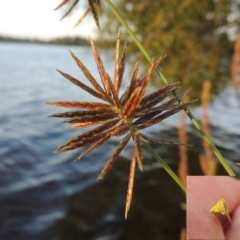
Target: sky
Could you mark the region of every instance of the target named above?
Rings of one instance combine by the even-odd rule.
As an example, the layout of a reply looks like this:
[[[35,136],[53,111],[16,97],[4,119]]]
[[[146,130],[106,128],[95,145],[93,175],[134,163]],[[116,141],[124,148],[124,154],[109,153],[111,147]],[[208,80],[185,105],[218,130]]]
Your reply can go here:
[[[84,11],[84,6],[80,6],[71,16],[65,18],[64,20],[60,21],[60,19],[64,12],[64,8],[57,11],[52,10],[63,0],[0,0],[0,35],[13,37],[48,40],[57,37],[62,37],[67,36],[71,37],[76,36],[89,36],[94,37],[94,31],[97,30],[92,16],[87,16],[79,26],[74,29],[72,28]]]

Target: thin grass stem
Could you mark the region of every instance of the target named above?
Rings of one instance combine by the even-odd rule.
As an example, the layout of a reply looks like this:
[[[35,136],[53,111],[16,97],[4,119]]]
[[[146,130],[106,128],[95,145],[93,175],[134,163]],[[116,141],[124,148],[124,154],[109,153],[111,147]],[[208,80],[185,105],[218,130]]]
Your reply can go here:
[[[204,138],[211,148],[213,152],[222,165],[230,176],[236,176],[236,175],[231,168],[225,159],[216,147],[210,137],[203,129],[200,124],[195,118],[189,109],[190,108],[186,108],[184,109],[186,113],[191,120],[196,129],[199,131],[203,138]],[[133,39],[135,43],[148,61],[152,64],[152,60],[136,36],[130,28],[125,20],[119,12],[115,7],[110,0],[106,0],[106,2],[116,17],[125,28],[129,34]],[[156,70],[159,75],[163,81],[165,85],[169,84],[167,80],[158,68]],[[179,100],[179,103],[182,104],[182,100]],[[173,92],[174,96],[176,96],[176,92]]]
[[[172,170],[164,161],[154,150],[142,137],[141,140],[143,144],[146,148],[155,158],[165,170],[172,178],[181,188],[185,193],[186,191],[186,186],[180,179]]]

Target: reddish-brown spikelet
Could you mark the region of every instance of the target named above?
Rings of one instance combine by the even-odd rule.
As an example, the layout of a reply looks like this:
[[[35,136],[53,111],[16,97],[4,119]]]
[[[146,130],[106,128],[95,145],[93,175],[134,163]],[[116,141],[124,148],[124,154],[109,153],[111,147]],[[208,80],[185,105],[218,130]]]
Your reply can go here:
[[[131,161],[129,175],[129,179],[127,193],[126,200],[125,215],[125,219],[127,218],[128,212],[129,211],[132,198],[133,191],[134,179],[135,172],[136,158],[135,156],[136,152],[135,148],[134,147],[132,159]]]
[[[136,86],[137,81],[137,77],[139,62],[137,62],[134,67],[134,69],[131,77],[130,84],[127,90],[125,99],[129,99],[130,95],[134,90]]]
[[[133,138],[134,136],[134,140],[135,156],[136,160],[138,164],[139,169],[142,171],[143,171],[143,167],[142,160],[143,156],[141,146],[141,141],[139,133],[136,129],[135,131],[134,134]]]
[[[89,5],[85,12],[82,15],[77,22],[74,27],[75,27],[82,22],[81,21],[85,18],[87,14],[91,11],[95,21],[95,22],[99,29],[100,28],[99,19],[99,17],[101,9],[101,0],[88,0],[88,5]],[[80,0],[74,0],[70,5],[68,9],[62,17],[61,20],[65,18],[66,16],[70,14],[73,9],[75,8],[79,1]],[[66,5],[71,2],[68,0],[64,0],[53,10],[57,10],[59,9],[65,5]]]
[[[71,108],[77,108],[94,109],[102,109],[107,108],[111,105],[95,102],[84,102],[68,101],[56,101],[54,102],[46,102],[46,104],[62,107]]]
[[[69,128],[78,129],[85,128],[98,124],[102,123],[102,121],[97,121],[93,122],[81,123],[74,124],[69,126]]]
[[[57,10],[69,2],[69,0],[64,0],[53,10]]]
[[[92,84],[96,91],[102,94],[102,96],[106,97],[106,95],[104,91],[100,85],[99,85],[95,79],[88,70],[85,66],[80,60],[80,59],[77,58],[71,50],[70,53],[76,63],[80,69],[87,79]]]
[[[74,28],[78,26],[84,19],[91,10],[91,9],[89,6],[86,10],[81,16],[78,20],[73,27]]]
[[[104,66],[98,51],[93,42],[91,38],[90,41],[94,57],[95,57],[95,59],[99,72],[103,85],[104,89],[105,87],[105,91],[109,96],[110,92],[110,86],[111,88],[109,78],[107,77],[107,73],[105,71]]]
[[[71,14],[71,12],[77,4],[79,0],[75,0],[75,2],[74,0],[71,6],[70,4],[70,6],[63,16],[62,16],[61,20],[65,18],[70,12]],[[65,1],[67,2],[62,5],[62,6],[68,3],[70,1]]]
[[[120,29],[119,29],[116,41],[115,59],[115,64],[114,79],[114,88],[118,95],[119,87],[119,71],[118,73],[119,69],[119,57],[120,41]]]
[[[111,129],[114,125],[118,123],[119,120],[117,119],[113,120],[110,120],[106,121],[101,125],[78,136],[74,137],[70,139],[66,142],[59,146],[55,152],[59,152],[62,151],[68,147],[68,150],[72,150],[80,147],[90,143],[95,139],[101,134],[107,130]]]
[[[131,119],[131,115],[137,108],[139,104],[140,100],[139,98],[140,86],[136,87],[130,97],[125,104],[122,111],[122,116],[126,119]]]
[[[126,58],[126,43],[124,46],[123,52],[121,58],[119,62],[118,71],[118,81],[114,81],[117,83],[115,84],[117,87],[117,92],[119,92],[122,82],[123,75],[125,70]]]
[[[144,96],[152,73],[161,62],[162,58],[152,64],[143,78],[137,79],[138,63],[135,64],[131,77],[129,81],[129,86],[120,97],[119,94],[126,62],[126,44],[124,48],[121,58],[119,53],[120,49],[120,33],[118,33],[116,47],[114,79],[112,80],[104,68],[103,62],[93,41],[90,40],[93,53],[102,83],[102,87],[95,79],[90,72],[78,58],[70,51],[71,55],[78,66],[88,80],[91,86],[88,86],[77,79],[68,74],[58,70],[63,77],[93,96],[100,99],[102,102],[54,101],[46,102],[48,104],[60,107],[72,108],[76,108],[76,111],[72,111],[52,114],[48,117],[68,118],[63,123],[74,123],[71,128],[78,128],[93,127],[93,128],[79,135],[68,140],[57,148],[54,152],[63,152],[83,147],[86,147],[76,160],[79,160],[98,147],[102,145],[112,137],[124,136],[104,166],[98,178],[102,179],[105,175],[128,142],[131,137],[134,143],[133,148],[133,156],[131,162],[128,187],[126,201],[125,217],[127,217],[131,202],[133,189],[135,168],[136,162],[141,171],[143,167],[142,161],[143,157],[141,146],[141,139],[143,139],[158,144],[176,144],[176,143],[153,138],[140,133],[140,130],[151,126],[163,120],[188,106],[191,102],[183,104],[178,104],[178,100],[184,97],[185,93],[172,98],[163,103],[162,101],[169,97],[172,92],[177,90],[176,83],[164,87],[155,91],[147,96]]]
[[[123,138],[120,143],[111,156],[106,163],[99,176],[98,175],[98,179],[103,179],[103,178],[108,171],[111,167],[114,162],[128,142],[131,136],[131,134],[129,134]]]
[[[91,146],[84,151],[80,156],[75,159],[78,160],[79,160],[84,156],[90,152],[94,149],[100,146],[106,142],[111,136],[111,132],[109,131],[105,132],[103,134],[99,134],[92,142],[93,142]]]
[[[76,117],[69,119],[63,121],[63,123],[80,123],[91,122],[95,121],[95,119],[103,121],[106,120],[113,118],[117,116],[116,113],[114,113],[110,112],[110,113],[99,114],[93,115],[88,115],[81,117]]]
[[[84,111],[82,110],[71,112],[56,113],[49,116],[50,117],[68,118],[79,117],[89,116],[93,116],[103,114],[115,113],[116,114],[110,107],[107,112],[107,108],[102,108],[104,109],[99,109]]]
[[[61,70],[57,70],[61,75],[73,83],[86,91],[92,95],[96,97],[104,100],[104,98],[102,94],[98,91],[100,89],[94,90],[83,83],[75,78],[65,73],[60,71]]]
[[[89,4],[90,7],[94,18],[97,26],[99,27],[97,28],[100,28],[99,21],[99,16],[101,8],[101,1],[99,0],[88,0]]]
[[[92,122],[83,123],[79,123],[71,125],[70,128],[84,128],[99,124],[103,123],[103,125],[100,125],[100,127],[104,127],[104,124],[106,121],[97,120],[96,122],[96,120]],[[107,127],[106,125],[105,129],[109,127],[110,124],[115,124],[114,121],[118,122],[119,120],[117,119],[115,120],[109,122],[111,123],[107,123]]]

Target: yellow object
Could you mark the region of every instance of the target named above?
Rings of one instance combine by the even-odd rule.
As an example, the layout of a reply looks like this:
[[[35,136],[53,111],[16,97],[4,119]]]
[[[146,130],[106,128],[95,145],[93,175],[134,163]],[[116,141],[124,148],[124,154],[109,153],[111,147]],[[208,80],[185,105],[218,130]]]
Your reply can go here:
[[[227,215],[228,214],[228,210],[226,206],[226,203],[224,199],[220,199],[215,206],[210,209],[210,212],[213,213],[219,213],[223,215]]]
[[[220,199],[215,206],[213,206],[210,210],[210,212],[214,214],[219,220],[223,228],[223,230],[226,230],[231,224],[231,219],[229,214],[228,211],[225,200],[224,199]]]

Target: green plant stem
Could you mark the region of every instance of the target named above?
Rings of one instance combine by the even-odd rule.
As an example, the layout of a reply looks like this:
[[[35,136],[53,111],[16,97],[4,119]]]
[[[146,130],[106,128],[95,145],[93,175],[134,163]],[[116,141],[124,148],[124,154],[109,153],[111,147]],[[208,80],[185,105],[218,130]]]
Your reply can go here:
[[[198,130],[207,143],[208,143],[212,150],[215,155],[227,172],[230,176],[236,176],[235,174],[229,165],[216,147],[210,137],[203,129],[200,124],[195,118],[189,109],[190,108],[185,108],[184,110],[188,116],[191,120],[196,129]],[[106,0],[107,4],[118,19],[122,25],[123,25],[136,44],[139,48],[140,50],[149,62],[152,63],[152,59],[151,58],[145,50],[141,43],[140,42],[130,28],[124,19],[119,12],[115,7],[110,0]],[[169,84],[167,80],[158,68],[157,72],[162,79],[165,85]],[[182,101],[179,100],[179,103],[182,104]],[[174,95],[176,95],[175,92]]]
[[[153,149],[145,140],[141,139],[141,140],[143,144],[148,150],[156,159],[165,170],[173,179],[181,188],[185,193],[186,191],[186,186],[180,179],[172,170],[162,159]]]

